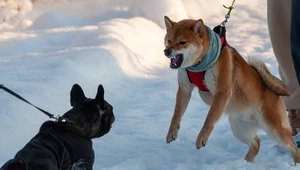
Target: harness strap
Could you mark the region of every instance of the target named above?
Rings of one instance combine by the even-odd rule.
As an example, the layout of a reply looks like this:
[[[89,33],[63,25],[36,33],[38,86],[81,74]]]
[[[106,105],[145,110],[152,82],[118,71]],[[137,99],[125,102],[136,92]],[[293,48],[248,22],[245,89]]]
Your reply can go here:
[[[204,83],[204,79],[205,73],[207,71],[199,72],[193,72],[186,69],[188,77],[191,83],[195,84],[198,88],[199,90],[204,91],[209,91]]]
[[[221,25],[217,25],[219,26],[215,26],[213,29],[213,31],[219,35],[221,42],[222,45],[221,50],[222,51],[225,46],[229,46],[229,45],[226,39],[226,27]]]

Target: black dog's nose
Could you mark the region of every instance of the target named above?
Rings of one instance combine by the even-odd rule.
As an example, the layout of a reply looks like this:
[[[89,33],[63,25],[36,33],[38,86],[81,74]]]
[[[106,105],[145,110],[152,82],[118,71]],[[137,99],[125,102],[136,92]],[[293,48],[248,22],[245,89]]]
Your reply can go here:
[[[171,49],[166,48],[164,51],[165,56],[167,56],[171,55],[172,51]]]

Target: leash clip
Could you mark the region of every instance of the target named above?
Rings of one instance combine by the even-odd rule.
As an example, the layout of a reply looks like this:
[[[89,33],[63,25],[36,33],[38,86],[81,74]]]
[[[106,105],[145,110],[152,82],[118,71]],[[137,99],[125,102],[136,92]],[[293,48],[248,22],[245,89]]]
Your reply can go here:
[[[233,0],[232,4],[230,4],[232,5],[228,7],[224,5],[222,6],[227,9],[228,9],[228,13],[225,15],[225,19],[220,25],[224,27],[225,27],[226,23],[227,23],[229,18],[230,18],[230,15],[231,11],[235,8],[233,6],[235,2],[235,0]]]
[[[58,122],[60,123],[61,122],[65,123],[66,121],[66,119],[59,115],[58,115],[55,117],[52,118],[54,119]]]

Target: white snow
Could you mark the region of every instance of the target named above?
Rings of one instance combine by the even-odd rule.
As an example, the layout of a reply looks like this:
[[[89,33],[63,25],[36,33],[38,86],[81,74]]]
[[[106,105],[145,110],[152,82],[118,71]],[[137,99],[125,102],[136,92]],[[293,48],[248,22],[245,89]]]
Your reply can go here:
[[[231,5],[231,0],[222,1],[214,0],[209,1],[199,0],[58,0],[35,0],[33,5],[30,0],[9,0],[0,2],[0,83],[15,91],[36,105],[56,115],[61,115],[71,108],[69,100],[70,87],[75,83],[80,84],[88,97],[94,97],[98,85],[102,84],[105,89],[105,97],[114,107],[116,120],[109,134],[93,141],[96,157],[94,166],[95,170],[208,170],[239,170],[300,169],[292,166],[293,162],[291,155],[279,153],[273,146],[277,144],[268,138],[263,131],[258,134],[261,139],[261,149],[253,164],[243,160],[248,147],[233,137],[226,116],[223,116],[216,126],[205,148],[197,150],[195,146],[195,141],[205,119],[209,107],[205,105],[195,91],[183,119],[178,139],[170,144],[165,141],[174,107],[177,88],[177,73],[169,68],[169,62],[163,54],[165,29],[162,16],[167,15],[175,21],[186,18],[203,18],[205,23],[211,27],[220,24],[224,19],[224,15],[228,12],[221,5]],[[266,22],[266,1],[254,0],[250,1],[236,1],[235,8],[232,12],[227,27],[227,35],[229,43],[241,52],[243,56],[255,56],[266,62],[272,73],[278,76],[277,63],[273,55]],[[0,167],[19,150],[37,133],[40,126],[48,118],[36,109],[0,90]]]

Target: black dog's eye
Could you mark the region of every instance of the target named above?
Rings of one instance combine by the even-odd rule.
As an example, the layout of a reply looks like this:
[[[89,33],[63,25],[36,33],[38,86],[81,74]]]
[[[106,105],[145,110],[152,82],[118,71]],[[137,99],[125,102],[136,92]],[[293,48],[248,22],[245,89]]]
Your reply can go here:
[[[180,41],[179,44],[181,45],[185,45],[186,43],[186,41]]]
[[[168,40],[168,43],[171,43],[171,40]]]

